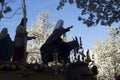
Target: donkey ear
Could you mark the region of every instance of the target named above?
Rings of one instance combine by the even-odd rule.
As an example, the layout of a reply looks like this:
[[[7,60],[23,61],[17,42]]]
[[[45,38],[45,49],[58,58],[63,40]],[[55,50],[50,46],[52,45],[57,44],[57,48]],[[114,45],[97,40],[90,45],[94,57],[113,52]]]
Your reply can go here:
[[[75,39],[78,45],[79,45],[78,39],[75,35]]]
[[[89,54],[89,50],[88,48],[86,53],[87,59],[88,60],[86,61],[91,62],[90,53]]]
[[[82,41],[80,36],[79,38],[79,45],[81,49],[82,47]]]
[[[78,43],[78,40],[76,36],[75,35],[75,39]]]

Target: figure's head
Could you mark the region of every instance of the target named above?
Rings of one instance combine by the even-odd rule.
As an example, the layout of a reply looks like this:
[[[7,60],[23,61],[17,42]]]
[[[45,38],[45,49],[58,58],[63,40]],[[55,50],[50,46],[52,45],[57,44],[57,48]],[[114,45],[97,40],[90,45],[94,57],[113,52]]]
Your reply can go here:
[[[8,34],[6,33],[8,33],[8,29],[7,28],[3,28],[1,32],[2,33]]]
[[[63,28],[64,21],[61,19],[60,18],[56,24],[55,29],[59,29]]]
[[[24,20],[27,22],[28,19],[26,18],[22,18],[20,25],[23,25],[24,27]]]
[[[90,70],[87,63],[81,62],[77,62],[70,64],[70,65],[67,70],[66,73],[66,77],[65,75],[66,79],[67,80],[95,80],[93,75]]]
[[[0,36],[1,39],[7,36],[8,34],[8,29],[7,28],[3,28],[1,31]]]

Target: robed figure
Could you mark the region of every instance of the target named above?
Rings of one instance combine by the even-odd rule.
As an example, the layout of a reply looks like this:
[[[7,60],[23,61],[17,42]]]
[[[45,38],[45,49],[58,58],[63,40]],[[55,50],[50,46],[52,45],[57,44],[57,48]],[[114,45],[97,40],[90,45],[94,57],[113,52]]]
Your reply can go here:
[[[27,23],[27,18],[26,18],[25,19],[23,18],[21,20],[20,24],[17,26],[17,28],[16,28],[16,34],[14,39],[14,46],[13,47],[14,49],[13,49],[13,58],[12,58],[12,62],[16,63],[21,64],[24,57],[24,55],[26,51],[25,50],[24,46],[25,46],[25,41],[27,39],[27,40],[35,39],[36,37],[32,36],[32,37],[30,37],[26,35],[29,33],[26,31],[25,25]],[[26,21],[23,20],[26,20]],[[25,22],[26,22],[26,23]]]
[[[8,33],[8,32],[7,28],[3,28],[1,31],[0,36],[0,61],[3,62],[10,62],[12,54],[12,48],[13,42],[10,37]]]
[[[27,33],[25,27],[24,19],[23,17],[20,23],[17,27],[16,30],[16,34],[14,40],[14,50],[13,57],[12,61],[20,64],[23,58],[25,53],[24,52],[24,47],[25,43],[24,42],[26,36],[27,38]],[[26,21],[27,23],[27,18]]]
[[[66,32],[70,31],[70,28],[72,28],[72,26],[65,29],[63,26],[64,22],[63,20],[58,20],[58,21],[53,32],[48,38],[45,42],[40,49],[41,54],[43,62],[44,63],[48,64],[47,63],[54,60],[53,56],[54,58],[54,53],[59,53],[57,54],[58,56],[58,60],[62,59],[60,58],[68,57],[70,49],[70,47],[66,42],[65,43],[61,37],[63,35],[64,36]]]

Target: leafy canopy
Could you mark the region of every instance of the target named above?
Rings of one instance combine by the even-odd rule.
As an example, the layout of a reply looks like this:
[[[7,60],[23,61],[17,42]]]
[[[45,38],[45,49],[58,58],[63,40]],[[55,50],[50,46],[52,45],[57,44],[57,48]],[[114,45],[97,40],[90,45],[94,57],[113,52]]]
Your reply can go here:
[[[112,26],[110,25],[114,23],[114,22],[118,23],[120,20],[120,13],[119,15],[120,11],[120,0],[60,0],[57,9],[58,10],[62,9],[66,2],[67,3],[68,3],[72,5],[72,4],[76,4],[76,7],[82,10],[80,13],[82,14],[78,17],[79,22],[80,21],[84,21],[82,22],[88,26],[88,27],[93,26],[94,26],[100,23],[101,25],[108,26]],[[85,16],[87,17],[83,17],[83,15]]]
[[[0,14],[0,19],[4,17],[3,15],[11,11],[12,11],[11,7],[7,5],[9,1],[6,2],[5,0],[0,0],[0,7],[1,5]]]

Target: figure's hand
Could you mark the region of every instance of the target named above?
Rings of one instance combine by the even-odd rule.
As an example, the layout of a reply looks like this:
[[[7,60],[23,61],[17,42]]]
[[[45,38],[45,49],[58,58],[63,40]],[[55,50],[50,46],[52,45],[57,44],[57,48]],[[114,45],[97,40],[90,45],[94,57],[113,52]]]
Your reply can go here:
[[[66,32],[69,31],[70,31],[70,30],[73,26],[74,25],[71,26],[67,28],[66,27]]]
[[[28,40],[36,39],[36,37],[34,36],[30,37],[27,37],[27,41]]]
[[[34,37],[33,35],[32,39],[36,39],[35,35]]]
[[[71,25],[70,28],[73,28],[73,25]]]

